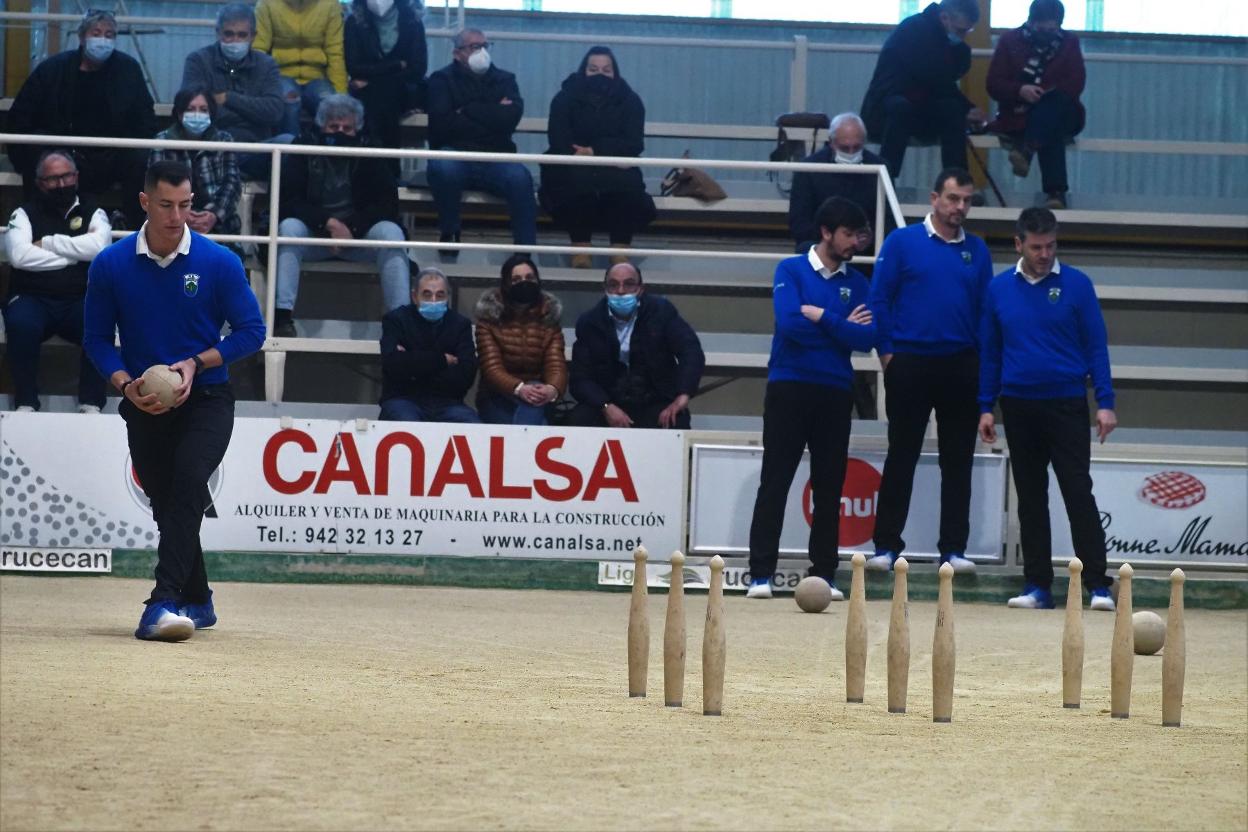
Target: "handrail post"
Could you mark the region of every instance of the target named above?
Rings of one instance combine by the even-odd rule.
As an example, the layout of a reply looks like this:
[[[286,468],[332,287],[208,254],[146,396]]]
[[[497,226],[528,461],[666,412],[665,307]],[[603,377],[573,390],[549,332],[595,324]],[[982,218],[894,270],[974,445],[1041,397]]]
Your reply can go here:
[[[798,34],[794,36],[794,51],[790,79],[790,89],[789,112],[802,112],[806,110],[809,43],[807,36]]]
[[[272,338],[275,318],[275,305],[278,253],[277,243],[280,214],[279,210],[280,188],[281,145],[274,145],[271,154],[271,167],[269,189],[269,215],[267,264],[268,278],[266,282],[265,314],[266,328],[269,337]]]

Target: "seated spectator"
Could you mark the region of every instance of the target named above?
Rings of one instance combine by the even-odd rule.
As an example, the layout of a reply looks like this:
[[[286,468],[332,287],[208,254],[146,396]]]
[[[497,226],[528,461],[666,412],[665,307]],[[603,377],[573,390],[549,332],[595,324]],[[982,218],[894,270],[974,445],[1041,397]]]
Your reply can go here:
[[[280,237],[328,237],[341,240],[364,239],[403,242],[406,237],[399,223],[397,185],[386,159],[289,154],[282,164]],[[409,291],[410,270],[407,250],[401,246],[378,248],[281,245],[278,257],[274,332],[277,337],[297,337],[293,316],[299,286],[302,262],[337,257],[358,262],[376,262],[381,282],[385,313],[406,304]],[[362,103],[346,95],[332,95],[322,101],[315,119],[317,131],[301,137],[298,143],[335,147],[360,147],[364,112]]]
[[[411,303],[390,311],[383,317],[380,347],[383,373],[380,420],[391,421],[476,423],[480,421],[475,411],[463,402],[475,379],[478,367],[471,322],[449,306],[450,289],[448,277],[438,269],[426,268],[417,275],[411,293]]]
[[[111,12],[92,9],[85,14],[78,28],[79,47],[51,56],[37,65],[22,86],[10,109],[8,129],[16,133],[149,139],[158,131],[152,100],[139,63],[129,55],[116,50],[116,20]],[[130,227],[138,228],[145,218],[137,198],[144,185],[146,150],[84,147],[72,151],[79,175],[78,191],[96,198],[118,183],[122,190],[121,208]],[[6,149],[16,171],[23,176],[26,200],[38,195],[34,184],[35,163],[43,149],[33,145],[10,144]]]
[[[788,223],[798,253],[804,253],[819,242],[820,235],[815,218],[818,210],[829,197],[838,196],[848,199],[862,208],[870,223],[876,216],[879,181],[875,176],[850,173],[816,173],[803,171],[794,174],[790,197]],[[867,137],[865,125],[855,113],[842,113],[832,119],[827,143],[823,148],[801,161],[808,163],[864,164],[883,165],[881,157],[864,148]],[[869,228],[859,239],[859,251],[866,251],[873,244],[873,229]]]
[[[238,142],[290,143],[295,135],[290,133],[275,134],[285,113],[282,84],[276,62],[268,55],[252,48],[256,26],[255,14],[250,4],[228,3],[218,12],[216,28],[217,42],[191,52],[185,60],[181,85],[182,89],[203,87],[210,92],[218,111],[213,120],[215,126],[229,133]],[[268,154],[236,154],[240,172],[245,179],[268,181],[271,170]]]
[[[428,62],[425,30],[419,15],[419,2],[414,6],[410,0],[353,0],[345,25],[345,52],[350,92],[364,103],[367,116],[365,128],[373,146],[400,148],[400,122],[405,113],[425,106],[425,78]],[[393,162],[397,175],[398,162],[396,158]]]
[[[565,393],[568,376],[564,340],[560,324],[562,306],[556,297],[542,291],[538,268],[525,254],[515,254],[503,263],[499,288],[483,293],[476,306],[476,341],[481,373],[476,406],[485,423],[537,425],[547,424],[547,408]]]
[[[587,52],[576,72],[568,76],[551,103],[548,121],[549,154],[630,157],[640,156],[644,146],[645,107],[640,98],[621,76],[611,49],[596,45]],[[573,246],[590,246],[593,231],[607,231],[612,247],[628,247],[635,233],[645,228],[656,217],[655,204],[646,192],[640,168],[622,167],[541,165],[541,203],[559,225],[568,231]],[[573,255],[573,268],[590,268],[592,264],[589,253]],[[614,256],[612,262],[623,262],[626,258]]]
[[[428,83],[429,143],[431,149],[504,153],[515,153],[516,147],[511,137],[523,114],[523,104],[514,75],[493,65],[487,40],[480,30],[468,28],[455,35],[452,63],[430,75]],[[430,160],[426,174],[438,214],[441,242],[460,242],[460,203],[464,188],[483,190],[503,198],[508,202],[513,238],[518,245],[536,243],[536,206],[531,175],[524,165],[512,162],[473,162]],[[455,254],[448,249],[442,256],[453,260]]]
[[[106,214],[89,199],[78,198],[78,171],[69,151],[52,149],[41,154],[35,168],[36,196],[13,211],[4,240],[11,271],[8,299],[3,308],[8,353],[15,389],[15,403],[17,411],[36,411],[40,408],[37,381],[41,343],[56,335],[81,346],[83,338],[83,308],[89,264],[111,241],[111,228]],[[80,358],[78,386],[79,413],[99,413],[105,403],[106,382],[83,351]]]
[[[333,93],[347,93],[347,79],[344,57],[342,9],[338,0],[259,0],[255,6],[256,33],[252,48],[271,54],[279,69],[285,108],[279,131],[297,136],[301,133],[300,113],[316,114],[320,101]]]
[[[697,335],[671,302],[662,296],[646,294],[640,270],[632,263],[613,264],[605,274],[605,297],[578,318],[571,367],[571,392],[578,402],[571,419],[575,425],[622,428],[690,428],[689,399],[696,394],[706,360]]]
[[[1083,129],[1087,115],[1079,99],[1086,83],[1086,71],[1078,38],[1074,33],[1062,30],[1064,7],[1060,0],[1032,0],[1028,21],[1020,27],[1003,33],[997,43],[987,77],[987,92],[1001,105],[997,117],[987,129],[1003,135],[1010,147],[1009,159],[1015,176],[1027,177],[1033,156],[1038,156],[1046,209],[1066,208],[1068,186],[1065,144]]]
[[[242,226],[237,207],[241,189],[241,181],[235,154],[228,151],[157,149],[150,151],[149,164],[164,160],[181,162],[189,167],[192,173],[193,204],[186,221],[191,230],[203,234],[237,234]],[[216,127],[217,104],[207,88],[180,89],[175,95],[172,110],[173,125],[156,135],[157,139],[200,141],[232,142],[231,134]]]
[[[872,139],[880,142],[880,153],[894,179],[899,176],[906,149],[912,137],[941,143],[942,167],[967,168],[966,132],[968,124],[982,125],[986,118],[960,91],[957,81],[971,68],[971,51],[963,41],[979,19],[978,0],[940,0],[902,21],[884,42],[860,111]]]

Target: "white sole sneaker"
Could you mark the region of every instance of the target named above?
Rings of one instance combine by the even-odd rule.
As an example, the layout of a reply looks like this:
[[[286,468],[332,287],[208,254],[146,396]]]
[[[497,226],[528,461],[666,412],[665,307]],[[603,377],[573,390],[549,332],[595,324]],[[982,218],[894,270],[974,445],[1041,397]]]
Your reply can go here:
[[[746,597],[753,599],[771,599],[773,595],[772,589],[770,583],[766,584],[752,585],[747,589]]]
[[[1007,602],[1007,607],[1011,608],[1026,609],[1038,609],[1038,604],[1035,598],[1029,594],[1024,594],[1010,598]]]
[[[865,564],[865,569],[869,571],[880,571],[884,572],[891,571],[893,567],[893,559],[887,555],[878,555],[868,558]]]
[[[1115,611],[1116,607],[1112,598],[1098,597],[1094,596],[1090,603],[1090,609],[1102,611]]]
[[[976,570],[976,564],[972,561],[963,557],[954,556],[949,558],[946,562],[952,566],[955,574],[973,574]]]
[[[173,642],[182,641],[190,638],[195,630],[193,621],[188,617],[171,613],[166,613],[154,624],[153,639]]]
[[[842,601],[844,600],[844,595],[842,591],[835,587],[830,587],[831,593],[831,599],[833,602]]]

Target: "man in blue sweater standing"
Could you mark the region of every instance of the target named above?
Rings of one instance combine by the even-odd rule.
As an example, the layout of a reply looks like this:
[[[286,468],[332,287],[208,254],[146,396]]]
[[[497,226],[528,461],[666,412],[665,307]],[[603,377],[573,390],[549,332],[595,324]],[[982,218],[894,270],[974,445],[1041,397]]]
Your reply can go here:
[[[821,240],[806,253],[783,260],[776,268],[773,289],[775,323],[764,408],[762,468],[750,532],[750,598],[770,598],[788,492],[805,449],[809,447],[812,513],[808,552],[812,564],[809,574],[828,581],[835,601],[844,598],[833,582],[838,564],[840,503],[846,469],[853,396],[852,351],[870,351],[877,335],[871,312],[866,305],[868,282],[862,274],[846,265],[857,250],[858,234],[869,226],[866,216],[858,205],[837,196],[825,201],[815,216]]]
[[[104,250],[91,264],[84,308],[84,346],[96,367],[124,397],[118,411],[126,423],[131,459],[160,532],[154,587],[135,634],[139,639],[181,641],[216,622],[199,536],[200,525],[211,500],[207,483],[224,456],[233,429],[234,401],[225,366],[258,350],[265,339],[264,322],[237,255],[186,227],[192,199],[189,167],[177,162],[163,160],[148,167],[140,202],[148,217],[141,229]],[[154,365],[165,365],[182,375],[173,407],[162,406],[155,394],[143,394],[142,372]],[[223,339],[219,333],[227,321],[232,332]],[[119,333],[120,351],[114,346],[114,332]]]
[[[968,539],[973,456],[976,441],[978,364],[977,344],[982,300],[993,271],[986,243],[963,230],[973,194],[973,179],[964,168],[946,168],[939,173],[930,196],[932,211],[923,222],[894,231],[884,242],[874,272],[870,304],[878,330],[877,349],[884,372],[889,445],[880,488],[874,537],[876,554],[866,562],[869,569],[888,571],[906,546],[902,536],[910,506],[914,476],[929,418],[934,409],[937,423],[941,493],[940,531],[937,544],[941,563],[948,562],[959,572],[974,572],[974,563],[964,556]]]
[[[1091,609],[1114,610],[1106,571],[1106,543],[1090,475],[1089,411],[1086,390],[1090,376],[1097,402],[1096,427],[1101,443],[1117,427],[1105,324],[1092,283],[1085,274],[1057,260],[1057,221],[1050,209],[1025,208],[1017,220],[1015,246],[1021,256],[1016,266],[997,275],[990,283],[982,319],[979,434],[985,442],[996,442],[993,406],[998,397],[1009,429],[1007,439],[1016,489],[1025,578],[1024,591],[1007,602],[1011,608],[1048,609],[1053,607],[1050,520],[1048,509],[1048,468],[1051,463],[1068,513],[1075,552],[1083,564],[1083,581],[1091,596]]]

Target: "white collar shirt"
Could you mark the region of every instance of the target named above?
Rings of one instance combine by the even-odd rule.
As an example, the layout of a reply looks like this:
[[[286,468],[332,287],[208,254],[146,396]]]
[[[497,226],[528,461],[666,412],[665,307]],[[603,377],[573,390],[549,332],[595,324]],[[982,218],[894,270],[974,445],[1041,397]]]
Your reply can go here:
[[[956,237],[951,240],[947,240],[939,235],[932,221],[932,215],[929,213],[925,218],[923,224],[929,237],[936,237],[944,242],[951,244],[962,244],[965,240],[965,232],[963,228],[959,227]]]
[[[1043,277],[1038,278],[1031,275],[1025,270],[1023,258],[1020,258],[1017,263],[1015,273],[1020,276],[1030,284],[1035,285],[1042,281]],[[1049,274],[1060,274],[1061,269],[1059,261],[1055,258],[1054,262]]]
[[[146,220],[139,231],[136,243],[136,254],[146,256],[155,262],[161,268],[167,268],[179,254],[189,254],[191,247],[191,234],[188,227],[184,224],[182,237],[175,250],[168,255],[163,257],[156,255],[150,250],[146,238],[146,229],[148,224]]]
[[[836,270],[832,270],[825,266],[817,253],[817,247],[813,246],[809,249],[808,256],[808,261],[812,269],[824,279],[829,279],[835,275],[839,274],[843,276],[847,273],[846,264],[842,261]]]

